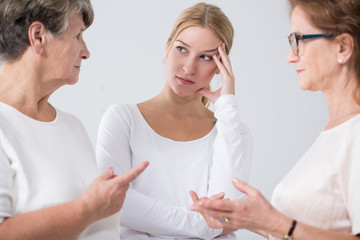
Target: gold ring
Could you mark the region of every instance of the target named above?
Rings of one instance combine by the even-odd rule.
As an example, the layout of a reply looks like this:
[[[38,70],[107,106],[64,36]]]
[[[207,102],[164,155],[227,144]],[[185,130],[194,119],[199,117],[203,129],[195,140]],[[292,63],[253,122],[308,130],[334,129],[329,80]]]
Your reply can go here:
[[[221,218],[220,222],[221,220],[221,223],[228,223],[229,222],[229,218],[225,217]]]

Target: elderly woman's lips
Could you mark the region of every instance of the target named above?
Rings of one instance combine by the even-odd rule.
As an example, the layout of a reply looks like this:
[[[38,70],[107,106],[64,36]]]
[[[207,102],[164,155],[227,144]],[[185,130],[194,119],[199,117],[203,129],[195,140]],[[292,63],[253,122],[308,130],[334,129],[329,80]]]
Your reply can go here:
[[[196,83],[190,80],[179,77],[176,78],[183,84],[186,85],[191,85]]]
[[[304,71],[304,69],[300,69],[298,70],[299,69],[296,70],[298,74]]]

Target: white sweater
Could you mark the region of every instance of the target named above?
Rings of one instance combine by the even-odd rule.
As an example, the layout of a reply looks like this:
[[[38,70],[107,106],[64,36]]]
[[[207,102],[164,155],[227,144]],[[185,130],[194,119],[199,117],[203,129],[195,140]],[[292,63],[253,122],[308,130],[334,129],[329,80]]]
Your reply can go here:
[[[79,199],[93,180],[101,174],[97,168],[94,151],[89,138],[83,126],[77,118],[72,115],[56,110],[56,119],[51,122],[41,122],[30,118],[8,105],[0,102],[0,223],[6,218],[19,214],[60,204]],[[118,214],[92,224],[85,229],[78,238],[80,240],[119,239],[118,230],[119,218]]]
[[[247,181],[249,176],[252,147],[251,135],[247,127],[240,122],[238,107],[234,95],[223,95],[215,104],[215,115],[217,122],[213,129],[205,136],[197,140],[184,142],[172,140],[158,135],[146,122],[136,105],[113,105],[107,110],[102,119],[99,131],[97,149],[97,159],[100,169],[104,170],[109,166],[113,166],[116,174],[121,174],[145,160],[150,161],[150,165],[133,183],[127,193],[121,216],[121,239],[153,239],[211,239],[219,235],[223,229],[210,229],[200,214],[187,209],[193,203],[188,191],[193,190],[197,192],[199,196],[210,196],[224,191],[227,198],[234,199],[242,197],[241,193],[232,186],[232,178],[235,177]],[[234,233],[222,239],[236,239]]]

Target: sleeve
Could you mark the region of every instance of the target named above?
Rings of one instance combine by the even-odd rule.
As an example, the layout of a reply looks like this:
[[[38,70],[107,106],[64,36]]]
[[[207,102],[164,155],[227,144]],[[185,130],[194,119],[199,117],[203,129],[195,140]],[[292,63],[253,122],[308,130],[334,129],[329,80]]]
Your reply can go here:
[[[164,237],[173,237],[186,238],[195,237],[203,239],[212,239],[221,234],[222,229],[212,229],[208,227],[206,223],[198,213],[190,211],[185,207],[173,206],[149,197],[133,189],[129,189],[126,196],[121,212],[121,226],[135,230],[148,233],[155,236]],[[129,116],[119,108],[119,106],[114,105],[107,110],[101,121],[99,129],[97,147],[97,161],[99,168],[103,171],[109,166],[113,166],[116,174],[122,174],[131,169],[131,151],[129,141],[131,133],[131,120]]]
[[[345,201],[347,206],[348,212],[352,225],[352,234],[356,235],[360,233],[360,176],[359,172],[360,166],[360,129],[357,129],[357,131],[353,131],[349,143],[348,142],[347,155],[343,167],[341,177],[343,184],[343,189]]]
[[[1,144],[0,146],[0,223],[1,223],[7,218],[12,216],[11,212],[13,199],[12,192],[12,172],[9,161],[2,149]]]
[[[217,136],[214,143],[214,147],[212,163],[210,173],[208,197],[221,192],[224,192],[226,197],[232,200],[242,198],[244,194],[238,191],[232,184],[232,179],[235,177],[243,181],[248,181],[251,166],[252,150],[252,139],[250,131],[240,120],[240,116],[238,107],[235,96],[231,94],[227,94],[220,97],[215,103],[215,116],[217,119]]]

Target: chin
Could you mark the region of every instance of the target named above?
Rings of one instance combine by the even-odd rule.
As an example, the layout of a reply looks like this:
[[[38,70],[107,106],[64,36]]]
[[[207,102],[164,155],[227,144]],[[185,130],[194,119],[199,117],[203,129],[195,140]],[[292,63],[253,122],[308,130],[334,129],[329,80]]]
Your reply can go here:
[[[69,79],[67,82],[68,85],[73,85],[77,83],[78,82],[78,78],[74,79]]]
[[[300,78],[299,84],[299,88],[302,90],[311,90],[312,86],[311,82],[302,80]]]
[[[193,95],[196,93],[187,91],[185,89],[181,89],[173,88],[172,90],[177,96],[184,97],[188,97]]]

